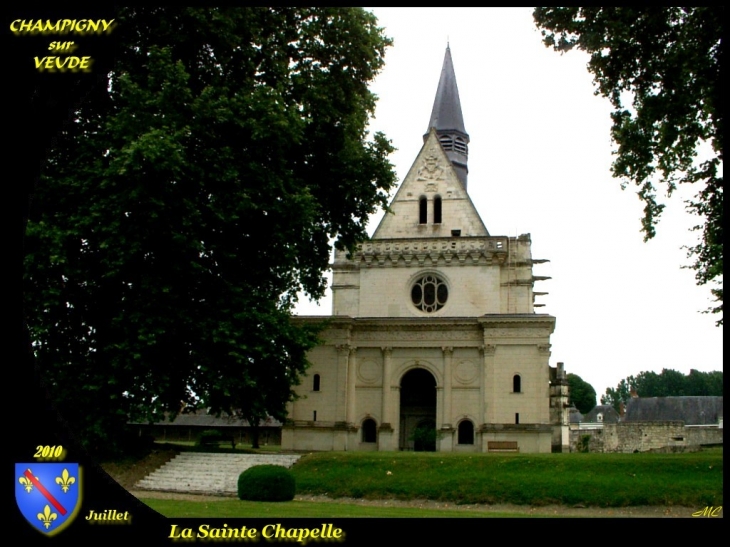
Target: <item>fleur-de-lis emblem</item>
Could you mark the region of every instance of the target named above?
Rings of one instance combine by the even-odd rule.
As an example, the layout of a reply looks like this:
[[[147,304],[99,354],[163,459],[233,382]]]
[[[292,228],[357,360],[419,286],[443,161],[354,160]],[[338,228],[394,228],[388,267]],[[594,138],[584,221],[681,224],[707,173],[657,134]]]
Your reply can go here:
[[[38,519],[41,520],[46,529],[50,528],[52,521],[57,519],[58,515],[52,512],[49,505],[46,505],[44,509],[43,513],[38,513],[37,516]]]
[[[67,469],[63,469],[61,477],[56,477],[55,480],[56,483],[61,485],[61,487],[64,493],[67,493],[71,485],[75,483],[76,481],[75,477],[69,476],[69,473]]]
[[[18,480],[24,487],[26,491],[26,492],[30,493],[33,487],[33,485],[31,481],[26,477],[25,476],[21,476]]]

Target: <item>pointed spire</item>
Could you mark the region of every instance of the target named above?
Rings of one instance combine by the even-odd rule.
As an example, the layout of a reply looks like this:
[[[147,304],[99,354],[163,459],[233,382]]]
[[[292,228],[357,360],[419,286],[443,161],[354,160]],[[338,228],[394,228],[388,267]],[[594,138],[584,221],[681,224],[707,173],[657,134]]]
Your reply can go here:
[[[467,165],[469,137],[465,129],[450,49],[447,45],[439,82],[427,132],[424,136],[424,142],[431,128],[435,129],[443,147],[456,170],[460,180],[466,189],[468,169]]]
[[[454,70],[450,49],[451,48],[447,46],[436,95],[428,128],[434,127],[438,131],[450,130],[459,132],[466,135]]]

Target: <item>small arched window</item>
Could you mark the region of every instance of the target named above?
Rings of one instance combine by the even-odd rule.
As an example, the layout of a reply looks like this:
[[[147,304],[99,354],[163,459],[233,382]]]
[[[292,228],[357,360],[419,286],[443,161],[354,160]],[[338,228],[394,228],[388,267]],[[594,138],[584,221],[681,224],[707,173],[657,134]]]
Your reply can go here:
[[[313,388],[312,386],[313,391],[318,392],[320,391],[320,385],[321,381],[320,376],[319,374],[315,374],[313,377]]]
[[[513,392],[516,393],[520,393],[521,391],[521,378],[519,374],[515,374],[513,378]]]
[[[364,420],[362,424],[362,443],[375,443],[377,439],[377,433],[376,424],[375,420],[369,418]]]
[[[419,200],[419,224],[427,224],[427,198],[423,195]]]
[[[464,420],[458,424],[458,445],[474,445],[474,428],[473,423],[469,420]]]
[[[436,196],[434,200],[434,221],[433,219],[434,224],[440,224],[442,221],[442,201],[440,196]]]

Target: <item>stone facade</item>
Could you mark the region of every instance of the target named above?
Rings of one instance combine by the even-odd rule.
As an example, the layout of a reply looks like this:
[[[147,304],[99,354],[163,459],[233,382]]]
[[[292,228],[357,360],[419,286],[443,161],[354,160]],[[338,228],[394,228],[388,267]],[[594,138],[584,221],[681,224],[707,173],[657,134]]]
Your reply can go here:
[[[322,336],[323,343],[310,352],[308,377],[298,391],[300,398],[290,406],[290,421],[282,430],[282,448],[305,450],[428,450],[470,452],[504,451],[549,452],[554,445],[567,446],[567,411],[551,409],[551,405],[567,405],[567,391],[563,390],[564,371],[549,368],[550,337],[555,327],[555,317],[534,313],[534,283],[544,278],[533,275],[530,234],[512,237],[490,235],[466,190],[466,136],[448,49],[430,125],[423,147],[370,241],[359,245],[351,256],[338,251],[333,264],[333,313]],[[456,96],[458,116],[452,103],[448,116],[438,114],[446,97],[453,101]],[[298,321],[319,321],[323,318],[301,317]]]

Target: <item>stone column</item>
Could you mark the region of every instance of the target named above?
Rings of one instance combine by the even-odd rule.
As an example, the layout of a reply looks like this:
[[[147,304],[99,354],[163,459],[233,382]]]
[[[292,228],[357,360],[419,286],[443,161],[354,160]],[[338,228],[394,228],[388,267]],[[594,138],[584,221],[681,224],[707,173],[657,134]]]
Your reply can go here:
[[[496,347],[490,344],[480,345],[480,356],[482,360],[480,387],[480,419],[483,425],[492,421],[491,410],[488,403],[494,398],[493,388],[494,380],[494,356]]]
[[[336,387],[337,391],[334,396],[335,404],[335,421],[345,423],[347,418],[347,390],[348,368],[349,345],[345,344],[336,344],[337,358],[337,380]]]
[[[392,347],[381,347],[383,358],[382,395],[382,405],[381,428],[392,428],[393,420],[391,416],[392,402],[392,391],[391,387],[392,363],[391,359],[392,353]]]
[[[441,429],[451,429],[452,388],[452,373],[453,347],[442,347],[443,359],[443,403],[441,425]]]
[[[348,383],[349,381],[349,360],[350,346],[347,344],[339,344],[336,346],[337,354],[337,391],[334,396],[336,402],[335,415],[335,429],[333,432],[333,442],[332,446],[333,450],[348,450],[348,434],[346,425],[348,417],[349,399]]]
[[[346,421],[348,425],[354,425],[356,408],[356,364],[357,366],[356,355],[357,347],[353,346],[349,346],[348,357],[347,380],[347,394],[346,417]]]

